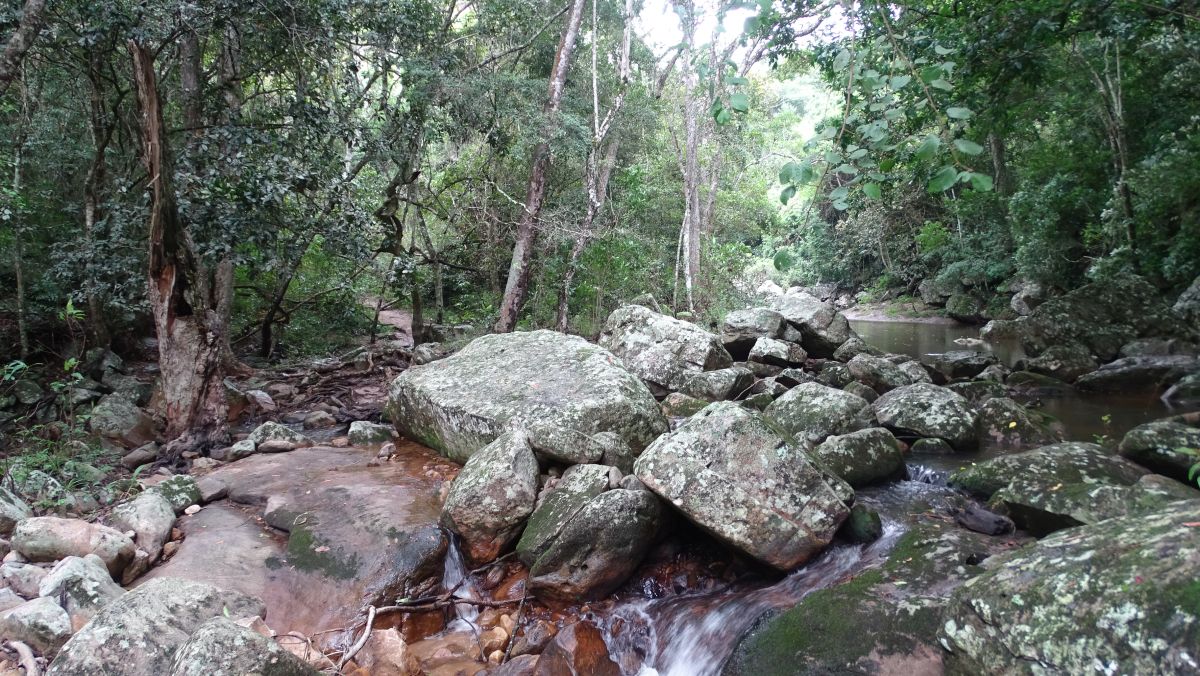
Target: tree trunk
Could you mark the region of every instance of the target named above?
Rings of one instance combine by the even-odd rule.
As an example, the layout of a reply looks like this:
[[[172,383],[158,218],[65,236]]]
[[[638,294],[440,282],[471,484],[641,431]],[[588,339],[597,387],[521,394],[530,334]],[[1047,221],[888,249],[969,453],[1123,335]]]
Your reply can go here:
[[[695,69],[690,55],[694,47],[696,22],[694,2],[689,1],[677,5],[685,10],[686,16],[681,16],[686,51],[682,73],[684,84],[684,119],[685,133],[684,156],[684,215],[681,227],[683,246],[683,275],[688,312],[695,312],[694,288],[700,265],[700,222],[702,218],[699,196],[699,135]]]
[[[1003,138],[997,134],[989,134],[988,141],[993,167],[995,192],[1001,196],[1008,196],[1012,194],[1013,187],[1007,161],[1006,145]]]
[[[167,457],[177,461],[185,450],[206,450],[227,440],[225,425],[227,411],[220,354],[221,337],[211,280],[179,215],[172,180],[172,161],[163,124],[163,116],[151,49],[131,39],[129,46],[140,107],[143,154],[150,194],[149,209],[149,254],[148,295],[155,322],[159,348],[159,362],[166,421]]]
[[[26,0],[22,10],[20,22],[0,53],[0,98],[4,95],[13,80],[17,78],[23,60],[42,28],[46,0]]]
[[[565,30],[561,39],[550,80],[547,101],[544,111],[545,119],[542,141],[533,151],[530,175],[523,212],[519,221],[506,285],[500,306],[499,318],[494,328],[498,332],[511,332],[514,328],[528,292],[529,277],[532,263],[533,246],[536,239],[538,221],[545,197],[546,174],[550,161],[549,138],[558,126],[558,114],[569,68],[583,14],[584,0],[573,0]]]
[[[28,358],[30,351],[26,313],[25,286],[23,268],[23,216],[18,212],[14,220],[13,227],[14,242],[13,253],[13,263],[16,279],[16,292],[18,335],[20,351],[20,357],[23,361]],[[23,131],[17,141],[14,156],[14,164],[12,184],[13,195],[19,196],[22,189],[23,156],[25,140]]]
[[[90,94],[89,121],[94,150],[93,157],[84,185],[84,234],[88,244],[89,258],[86,268],[85,291],[89,325],[96,345],[108,346],[111,342],[97,289],[93,261],[95,253],[95,227],[103,216],[101,211],[102,193],[107,174],[107,148],[115,128],[115,123],[108,116],[104,103],[103,79],[99,51],[88,54],[88,75]]]

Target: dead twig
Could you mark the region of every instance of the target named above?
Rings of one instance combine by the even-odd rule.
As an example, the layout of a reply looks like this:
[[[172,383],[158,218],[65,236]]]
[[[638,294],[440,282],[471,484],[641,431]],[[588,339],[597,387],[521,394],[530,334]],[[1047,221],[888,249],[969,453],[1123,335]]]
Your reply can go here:
[[[20,665],[25,671],[25,676],[41,676],[41,672],[36,659],[30,647],[24,643],[19,641],[7,641],[6,646],[17,653]]]
[[[515,638],[517,631],[521,628],[521,624],[523,611],[528,594],[527,588],[523,594],[520,604],[514,617],[513,629],[508,639],[503,658],[501,660],[501,664],[505,663],[509,660],[513,646],[515,642]]]
[[[338,663],[337,668],[339,672],[363,647],[369,638],[374,620],[376,615],[376,606],[369,606],[367,619],[365,627],[359,639],[355,643],[341,658]]]

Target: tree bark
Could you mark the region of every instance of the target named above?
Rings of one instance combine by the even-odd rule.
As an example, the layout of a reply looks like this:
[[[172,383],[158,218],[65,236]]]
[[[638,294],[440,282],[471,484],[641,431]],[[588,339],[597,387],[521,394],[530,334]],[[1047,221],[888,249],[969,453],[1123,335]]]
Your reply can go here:
[[[152,49],[131,39],[128,44],[140,107],[143,154],[150,194],[148,294],[158,335],[159,361],[166,420],[167,457],[177,461],[184,450],[206,450],[227,440],[225,425],[227,409],[220,352],[222,338],[211,279],[180,216],[172,183],[173,167],[163,123],[161,101],[157,88]]]
[[[684,84],[684,123],[685,131],[684,154],[684,215],[681,227],[683,246],[683,275],[688,312],[695,312],[694,288],[700,265],[700,222],[702,218],[699,196],[699,136],[695,70],[690,55],[695,45],[696,12],[694,2],[688,0],[679,4],[687,14],[680,19],[683,25],[685,57],[682,73]]]
[[[26,0],[22,12],[20,22],[0,53],[0,98],[4,95],[11,83],[19,74],[22,61],[42,29],[45,0]]]
[[[1006,143],[1000,135],[993,133],[988,136],[988,144],[993,165],[994,181],[994,189],[999,196],[1008,196],[1012,194],[1013,187],[1007,161]]]
[[[549,83],[547,100],[544,110],[545,121],[543,131],[543,139],[533,151],[530,175],[523,212],[519,221],[506,286],[500,305],[499,318],[494,327],[497,332],[511,332],[515,327],[527,294],[534,244],[536,240],[538,221],[545,197],[546,173],[551,159],[548,140],[558,126],[558,112],[583,14],[584,0],[573,0],[565,30],[562,36]]]
[[[93,145],[93,157],[84,185],[84,234],[88,244],[89,258],[86,269],[85,291],[89,325],[92,331],[95,343],[101,346],[108,346],[111,342],[100,299],[97,293],[93,262],[95,251],[95,229],[102,217],[102,192],[107,176],[107,149],[116,125],[106,110],[99,50],[87,54],[90,98],[89,122]]]

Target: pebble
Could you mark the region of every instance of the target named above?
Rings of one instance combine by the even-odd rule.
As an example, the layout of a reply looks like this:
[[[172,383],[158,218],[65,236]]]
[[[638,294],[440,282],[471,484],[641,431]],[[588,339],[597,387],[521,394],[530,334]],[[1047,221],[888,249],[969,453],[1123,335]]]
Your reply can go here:
[[[191,505],[184,510],[184,514],[189,515],[193,515],[197,513],[202,509],[200,505]]]

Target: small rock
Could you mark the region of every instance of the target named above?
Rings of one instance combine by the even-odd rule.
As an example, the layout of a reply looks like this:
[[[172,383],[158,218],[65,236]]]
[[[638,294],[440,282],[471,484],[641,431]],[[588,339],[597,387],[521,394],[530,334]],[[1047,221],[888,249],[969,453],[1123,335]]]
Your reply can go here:
[[[159,445],[155,442],[151,442],[133,450],[127,454],[121,459],[121,463],[126,469],[133,470],[140,466],[153,462],[157,459],[159,452]]]
[[[380,630],[373,630],[364,647],[355,658],[355,662],[371,676],[413,676],[424,673],[416,657],[411,652],[399,631],[395,628]]]
[[[11,588],[3,587],[0,590],[0,613],[23,604],[27,600],[17,595]]]
[[[39,596],[39,589],[41,581],[48,574],[44,568],[32,564],[12,562],[0,565],[0,575],[9,588],[21,596],[27,598],[34,598]]]
[[[860,504],[856,504],[851,508],[849,517],[843,525],[841,531],[848,540],[855,543],[868,544],[877,540],[882,536],[883,530],[881,517],[877,512]]]
[[[538,676],[557,676],[565,674],[587,674],[591,676],[620,676],[620,668],[610,657],[601,632],[594,624],[586,620],[578,622],[563,629],[545,649],[538,661],[535,673]]]
[[[987,535],[999,535],[1012,532],[1016,529],[1013,521],[1007,517],[991,511],[973,503],[955,513],[955,519],[958,524],[970,530]]]
[[[161,551],[163,544],[168,541],[175,519],[175,513],[170,502],[158,491],[147,491],[128,501],[116,506],[110,515],[108,520],[111,525],[124,531],[133,531],[136,545],[147,552],[151,560],[155,560]]]
[[[203,457],[192,460],[191,469],[194,471],[201,471],[210,470],[220,466],[221,463],[218,459]]]
[[[32,516],[32,510],[21,498],[4,487],[0,486],[0,535],[6,536],[11,534],[17,522]]]
[[[240,625],[224,617],[215,617],[202,624],[176,652],[170,676],[210,676],[214,674],[268,674],[282,676],[317,676],[319,672],[273,641],[251,629]]]
[[[87,557],[68,557],[56,564],[40,583],[37,595],[54,599],[68,612],[73,631],[78,631],[97,613],[109,603],[124,594],[124,590],[112,580],[103,562],[92,554]]]
[[[225,482],[215,478],[209,477],[203,477],[197,481],[197,486],[200,492],[201,503],[206,504],[219,500],[227,496],[228,492],[228,486]]]
[[[304,417],[303,426],[307,429],[318,429],[336,426],[337,422],[336,418],[328,412],[322,411],[316,411]]]
[[[184,509],[191,505],[201,502],[201,493],[196,481],[193,477],[186,475],[176,475],[168,478],[158,483],[151,489],[163,495],[168,501],[177,515],[182,513]]]
[[[364,421],[352,421],[349,428],[348,437],[350,445],[368,446],[392,441],[394,434],[393,426]]]
[[[247,440],[254,442],[258,452],[266,453],[275,452],[282,452],[314,446],[312,440],[304,435],[276,422],[269,421],[262,424],[251,433]]]
[[[253,407],[259,411],[266,413],[273,413],[279,408],[270,395],[261,390],[250,390],[245,392],[246,398],[252,403]]]
[[[201,511],[201,505],[192,505],[184,509],[184,514],[189,515],[193,515]]]

